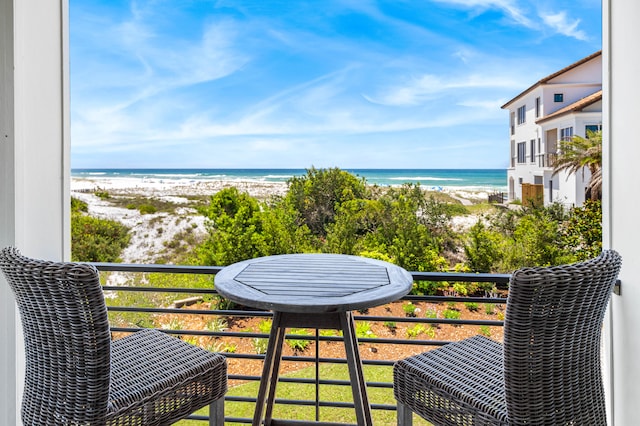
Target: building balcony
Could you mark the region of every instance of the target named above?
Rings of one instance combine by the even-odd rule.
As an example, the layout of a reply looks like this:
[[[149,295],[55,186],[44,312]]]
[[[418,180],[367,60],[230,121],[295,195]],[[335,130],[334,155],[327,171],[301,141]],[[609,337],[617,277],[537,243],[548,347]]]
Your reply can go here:
[[[536,157],[538,157],[538,167],[552,168],[557,160],[558,153],[554,152],[552,153],[548,153],[540,154]]]
[[[251,423],[272,313],[230,305],[218,296],[213,287],[213,276],[222,268],[189,266],[96,264],[101,273],[101,281],[111,281],[110,276],[117,275],[117,285],[104,285],[113,337],[117,338],[142,328],[159,328],[188,342],[225,355],[228,359],[229,389],[225,403],[225,424]],[[423,352],[472,335],[483,334],[501,341],[507,286],[510,275],[505,274],[413,273],[415,282],[428,282],[434,286],[445,283],[450,288],[456,283],[476,283],[480,286],[497,289],[499,292],[487,291],[484,297],[461,297],[453,292],[438,296],[408,296],[391,304],[355,313],[356,327],[373,416],[374,424],[387,425],[396,423],[396,406],[392,391],[392,366],[397,359]],[[315,421],[352,424],[356,422],[341,335],[327,330],[296,330],[287,330],[285,353],[273,417],[306,423]],[[149,274],[167,274],[168,280],[175,278],[176,286],[167,288],[151,287],[146,284]],[[207,424],[208,413],[205,409],[178,424]],[[199,285],[188,285],[192,277]],[[429,424],[417,419],[415,424]]]

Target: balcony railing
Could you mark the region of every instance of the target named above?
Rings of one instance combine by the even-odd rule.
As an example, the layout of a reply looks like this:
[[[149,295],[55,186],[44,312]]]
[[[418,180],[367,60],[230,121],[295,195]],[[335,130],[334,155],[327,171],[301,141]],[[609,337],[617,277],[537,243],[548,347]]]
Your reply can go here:
[[[541,167],[553,167],[557,159],[557,154],[558,153],[554,152],[553,153],[549,153],[539,154],[538,157],[538,166]]]
[[[220,271],[220,267],[174,266],[166,265],[135,265],[95,263],[100,271],[124,273],[128,281],[117,285],[104,286],[114,334],[134,332],[141,327],[156,327],[160,318],[165,318],[165,331],[201,346],[203,340],[211,342],[206,348],[224,353],[229,361],[229,376],[230,390],[226,398],[226,424],[245,424],[251,421],[264,354],[251,345],[225,346],[225,341],[264,342],[268,337],[268,331],[228,329],[187,325],[199,323],[219,323],[222,319],[229,324],[243,322],[253,318],[268,320],[271,316],[270,312],[234,308],[222,309],[197,309],[197,304],[186,308],[182,305],[196,300],[218,298],[211,282],[211,288],[161,288],[129,285],[129,281],[140,281],[141,276],[151,273],[213,275]],[[383,324],[390,329],[407,330],[404,334],[399,331],[386,336],[367,337],[365,332],[359,339],[375,424],[394,424],[396,407],[393,402],[391,369],[395,360],[414,353],[419,353],[458,339],[437,339],[437,327],[455,330],[454,335],[486,333],[500,340],[502,333],[505,292],[510,275],[500,274],[430,273],[412,272],[415,282],[447,282],[450,288],[455,283],[489,283],[496,286],[502,295],[489,294],[485,297],[460,297],[454,293],[444,296],[406,296],[400,303],[404,305],[445,307],[450,304],[494,310],[494,315],[478,319],[457,319],[431,313],[422,311],[413,316],[393,314],[387,305],[381,316],[372,309],[355,316],[356,324]],[[326,334],[315,329],[314,334],[289,334],[286,339],[298,342],[307,341],[311,350],[283,357],[284,364],[296,363],[289,371],[304,371],[306,374],[283,374],[279,381],[277,397],[283,388],[293,389],[284,397],[276,399],[275,417],[283,416],[292,420],[346,422],[355,423],[348,379],[345,356],[324,356],[322,351],[343,338],[335,334]],[[156,306],[138,302],[147,298],[133,296],[135,292],[165,296],[165,301],[170,299],[179,302]],[[209,419],[206,411],[192,416],[179,424],[198,424]],[[128,294],[126,306],[114,306],[113,292],[122,292]],[[383,358],[372,356],[386,348],[400,355]],[[120,316],[136,316],[137,324],[122,324]],[[250,364],[254,366],[248,374],[245,368]],[[371,374],[373,381],[367,377],[374,370],[382,373]],[[345,371],[344,378],[340,372],[341,367]]]

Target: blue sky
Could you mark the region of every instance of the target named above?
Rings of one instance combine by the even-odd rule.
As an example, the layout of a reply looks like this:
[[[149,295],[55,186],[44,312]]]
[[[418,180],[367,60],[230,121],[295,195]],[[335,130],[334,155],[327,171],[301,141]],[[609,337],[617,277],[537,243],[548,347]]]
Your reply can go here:
[[[601,49],[601,0],[279,0],[135,0],[70,0],[71,120],[72,168],[174,167],[179,168],[289,168],[324,167],[361,168],[506,168],[508,160],[508,114],[500,106],[541,78]]]

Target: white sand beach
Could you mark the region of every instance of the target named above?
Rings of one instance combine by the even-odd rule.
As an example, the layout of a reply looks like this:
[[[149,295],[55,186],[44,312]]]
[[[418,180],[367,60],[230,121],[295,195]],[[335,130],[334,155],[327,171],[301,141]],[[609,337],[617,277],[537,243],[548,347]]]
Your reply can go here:
[[[206,235],[205,218],[190,207],[178,207],[174,213],[159,212],[152,214],[141,214],[138,210],[125,208],[116,206],[108,200],[103,200],[94,194],[95,190],[107,191],[112,196],[139,196],[147,198],[154,198],[179,205],[188,203],[188,196],[210,196],[225,188],[234,186],[254,197],[262,200],[274,195],[282,195],[286,193],[286,184],[280,183],[245,182],[213,181],[215,180],[199,181],[123,178],[71,178],[71,195],[87,203],[89,214],[95,217],[114,220],[122,223],[131,229],[131,244],[123,251],[122,258],[123,263],[155,263],[165,250],[165,244],[174,239],[180,232],[188,232],[201,239]]]
[[[71,195],[87,203],[89,214],[95,217],[119,221],[131,229],[131,242],[121,255],[123,263],[155,263],[165,250],[165,245],[182,232],[192,233],[198,238],[206,237],[205,218],[187,205],[189,196],[210,196],[225,188],[234,186],[240,190],[260,200],[265,200],[272,196],[283,196],[287,190],[287,183],[273,182],[170,179],[166,180],[154,178],[120,178],[95,176],[90,178],[71,178]],[[174,213],[161,212],[150,214],[142,214],[137,210],[115,206],[112,202],[100,198],[93,193],[97,190],[107,191],[112,197],[125,196],[137,196],[157,199],[185,206],[176,208]],[[488,193],[444,188],[442,192],[446,192],[465,204],[486,198]],[[458,232],[467,229],[479,219],[474,215],[454,217],[451,225]]]

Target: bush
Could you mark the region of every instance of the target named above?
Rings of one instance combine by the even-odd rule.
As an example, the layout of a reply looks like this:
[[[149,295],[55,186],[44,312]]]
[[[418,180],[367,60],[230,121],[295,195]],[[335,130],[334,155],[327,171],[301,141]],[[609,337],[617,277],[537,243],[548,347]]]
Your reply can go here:
[[[328,225],[334,222],[334,217],[339,206],[348,200],[361,199],[367,198],[367,189],[364,180],[338,168],[324,169],[317,169],[313,167],[308,169],[306,175],[301,177],[294,177],[288,181],[289,189],[285,199],[299,214],[303,224],[307,226],[313,235],[324,237]]]
[[[423,324],[416,324],[416,325],[412,327],[408,327],[406,331],[407,337],[411,339],[415,338],[421,334],[425,333],[427,329]]]
[[[479,329],[480,334],[485,336],[487,337],[491,337],[491,330],[489,326],[480,326]]]
[[[417,308],[417,306],[410,302],[406,304],[404,304],[402,305],[403,311],[404,311],[406,316],[409,317],[415,317],[415,312]]]
[[[393,332],[394,331],[397,329],[397,323],[393,321],[385,321],[384,324],[384,326],[388,328],[389,330]]]
[[[461,314],[460,313],[459,311],[451,309],[447,309],[442,312],[443,318],[448,319],[460,319]]]
[[[466,264],[471,271],[487,273],[491,272],[502,254],[500,250],[500,237],[495,233],[487,229],[481,220],[479,221],[470,229],[464,249],[467,259]]]
[[[138,207],[139,212],[144,215],[145,214],[153,214],[157,212],[157,210],[155,206],[148,204],[143,204]]]
[[[96,218],[80,213],[73,213],[71,219],[71,229],[72,261],[99,262],[116,262],[121,254],[123,249],[127,247],[130,241],[129,228],[116,221]]]
[[[206,265],[216,265],[223,266],[251,258],[260,257],[263,253],[264,241],[261,234],[262,228],[260,217],[260,207],[257,200],[245,193],[241,193],[234,187],[223,189],[211,197],[209,206],[201,209],[201,213],[207,217],[206,226],[210,236],[200,248],[201,262]]]
[[[478,303],[472,302],[465,302],[464,304],[467,309],[472,312],[474,312],[478,311]]]
[[[309,340],[303,339],[302,340],[296,339],[287,339],[286,342],[289,347],[295,351],[299,351],[301,352],[305,350],[309,345]],[[304,329],[291,329],[289,334],[306,336],[310,336],[312,334],[308,330]]]
[[[97,189],[98,190],[94,191],[94,195],[95,195],[102,200],[105,200],[110,198],[110,194],[105,190]]]
[[[377,335],[372,331],[372,327],[370,323],[366,321],[357,321],[356,324],[356,335],[358,339],[363,338],[377,338]]]
[[[71,197],[71,211],[72,213],[79,212],[88,212],[88,204],[85,202],[78,199],[74,197]]]
[[[569,217],[564,226],[563,233],[563,239],[565,244],[572,252],[576,256],[576,260],[580,261],[595,257],[600,254],[602,247],[602,209],[600,201],[587,200],[582,207],[570,209]]]

